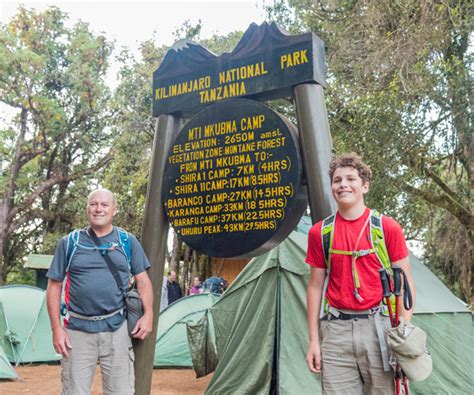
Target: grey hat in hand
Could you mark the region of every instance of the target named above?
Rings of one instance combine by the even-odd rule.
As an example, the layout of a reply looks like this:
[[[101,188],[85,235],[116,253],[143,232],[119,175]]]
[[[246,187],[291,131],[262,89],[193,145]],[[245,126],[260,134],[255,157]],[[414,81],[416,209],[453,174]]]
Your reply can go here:
[[[426,342],[427,338],[426,334],[422,329],[415,326],[401,317],[399,326],[388,331],[387,340],[389,346],[398,363],[409,380],[414,381],[423,381],[432,373],[432,360],[431,355],[426,348]]]

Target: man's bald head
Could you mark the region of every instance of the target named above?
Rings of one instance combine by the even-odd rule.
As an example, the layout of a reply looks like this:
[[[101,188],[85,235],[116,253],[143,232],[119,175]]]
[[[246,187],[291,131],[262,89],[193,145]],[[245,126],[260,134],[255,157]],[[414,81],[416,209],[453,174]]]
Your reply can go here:
[[[97,193],[100,193],[109,194],[112,200],[113,205],[116,205],[117,203],[114,193],[107,189],[103,188],[100,188],[93,191],[88,195],[87,200],[89,202],[93,196]]]
[[[97,189],[89,194],[87,202],[87,217],[91,227],[99,237],[105,235],[113,230],[113,224],[112,226],[113,219],[117,212],[116,201],[114,194],[110,191],[106,189]]]

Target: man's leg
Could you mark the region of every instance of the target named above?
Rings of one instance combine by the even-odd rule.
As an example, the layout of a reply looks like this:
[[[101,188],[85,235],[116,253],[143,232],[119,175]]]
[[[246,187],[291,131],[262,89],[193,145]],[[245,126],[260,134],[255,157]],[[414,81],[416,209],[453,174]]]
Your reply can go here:
[[[69,357],[61,359],[61,395],[89,395],[98,359],[97,334],[66,329],[72,346]]]
[[[395,393],[394,380],[394,373],[392,369],[386,372],[384,371],[382,358],[380,350],[380,346],[377,335],[374,318],[371,314],[368,319],[355,321],[354,335],[357,346],[357,361],[364,383],[364,393],[368,395],[392,395]],[[388,317],[381,316],[382,326],[385,333],[390,328],[390,322]]]
[[[321,380],[323,393],[327,395],[363,395],[363,385],[353,351],[352,320],[331,320],[329,321],[321,321],[321,325],[320,334],[321,338],[322,368]]]
[[[131,339],[128,334],[127,325],[126,320],[121,327],[116,332],[106,332],[100,333],[99,358],[103,380],[103,389],[104,395],[113,394],[129,395],[134,393],[134,354]]]

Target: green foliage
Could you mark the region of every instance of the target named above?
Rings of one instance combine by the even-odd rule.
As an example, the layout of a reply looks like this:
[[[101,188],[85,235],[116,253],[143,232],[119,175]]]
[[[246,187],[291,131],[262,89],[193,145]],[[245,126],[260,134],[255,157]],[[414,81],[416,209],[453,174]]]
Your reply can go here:
[[[372,0],[335,2],[304,0],[277,1],[269,9],[269,16],[284,24],[290,31],[313,31],[326,42],[329,86],[326,90],[330,124],[336,152],[357,151],[370,164],[376,176],[367,203],[394,216],[403,224],[409,238],[423,240],[427,259],[435,269],[440,268],[450,284],[460,284],[465,299],[472,302],[473,280],[471,270],[474,240],[472,194],[474,183],[474,171],[472,147],[472,77],[473,55],[470,49],[473,23],[472,2],[464,1],[440,2],[405,0],[386,2]],[[466,241],[463,255],[455,254],[454,244],[443,243],[443,222],[430,221],[433,217],[438,218],[452,218],[449,222],[460,239]],[[465,268],[448,273],[444,262],[452,262],[455,256],[457,266]]]
[[[21,257],[34,248],[51,232],[63,233],[78,224],[79,210],[77,199],[83,200],[91,182],[86,180],[110,160],[107,152],[111,137],[111,130],[107,128],[110,114],[107,109],[110,93],[105,84],[105,78],[112,46],[103,36],[92,33],[86,24],[81,22],[69,29],[65,25],[68,16],[56,7],[51,7],[41,13],[20,6],[17,14],[6,24],[0,24],[0,101],[7,110],[0,131],[0,150],[2,154],[0,169],[0,207],[6,211],[6,219],[0,227],[0,249],[2,253],[0,264],[0,283],[5,280],[8,273],[21,263]]]
[[[175,40],[185,39],[192,40],[199,40],[200,35],[202,28],[202,21],[199,19],[197,24],[194,27],[191,23],[189,19],[184,21],[182,26],[177,29],[173,34]]]
[[[6,280],[6,284],[23,284],[28,285],[35,286],[36,279],[35,274],[35,270],[31,269],[27,269],[20,267],[18,267],[9,272]]]

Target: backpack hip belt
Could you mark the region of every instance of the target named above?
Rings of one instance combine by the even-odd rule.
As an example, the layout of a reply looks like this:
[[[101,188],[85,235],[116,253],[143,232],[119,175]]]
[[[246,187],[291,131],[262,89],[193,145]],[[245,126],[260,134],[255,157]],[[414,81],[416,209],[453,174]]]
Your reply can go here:
[[[95,321],[99,321],[114,316],[119,313],[123,315],[125,310],[123,309],[125,308],[122,308],[108,314],[96,316],[86,316],[69,310],[69,315],[73,317],[79,318],[84,320]]]

